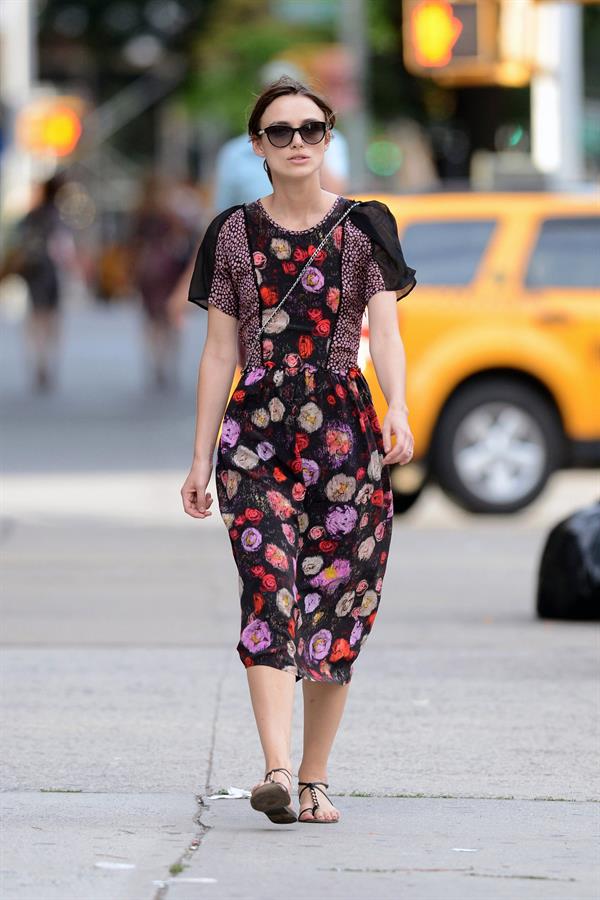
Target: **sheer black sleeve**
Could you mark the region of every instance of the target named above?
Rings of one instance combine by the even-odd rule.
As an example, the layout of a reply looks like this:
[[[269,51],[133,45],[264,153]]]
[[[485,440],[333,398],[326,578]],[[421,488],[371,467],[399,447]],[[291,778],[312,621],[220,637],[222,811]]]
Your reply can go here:
[[[416,270],[406,263],[398,235],[397,223],[389,207],[380,201],[362,201],[348,216],[371,240],[371,256],[367,270],[366,294],[368,298],[377,292],[385,290],[395,291],[397,300],[407,296],[416,285]]]
[[[226,313],[239,319],[239,298],[232,279],[227,257],[227,236],[226,221],[233,212],[241,207],[240,203],[219,213],[208,225],[198,251],[188,293],[188,300],[207,310],[209,302]]]

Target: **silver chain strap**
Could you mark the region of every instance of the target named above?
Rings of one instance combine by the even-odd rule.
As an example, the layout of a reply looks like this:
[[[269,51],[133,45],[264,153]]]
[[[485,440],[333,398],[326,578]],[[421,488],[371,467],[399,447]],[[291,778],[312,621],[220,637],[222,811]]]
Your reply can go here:
[[[317,247],[305,264],[296,279],[283,298],[275,308],[272,313],[262,325],[257,334],[257,340],[267,325],[275,315],[300,281],[305,272],[308,268],[313,260],[318,254],[331,235],[355,206],[359,205],[361,201],[356,201],[349,207],[335,223]]]

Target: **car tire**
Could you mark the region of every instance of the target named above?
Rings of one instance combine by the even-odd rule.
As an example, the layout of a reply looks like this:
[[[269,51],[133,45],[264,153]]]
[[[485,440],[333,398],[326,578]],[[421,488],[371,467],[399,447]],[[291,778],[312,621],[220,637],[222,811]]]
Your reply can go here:
[[[412,492],[402,492],[393,490],[393,506],[395,515],[400,515],[409,511],[415,504],[421,495],[424,488],[420,488],[416,491]]]
[[[413,459],[407,463],[393,465],[390,470],[393,499],[394,514],[399,515],[406,513],[414,506],[422,494],[429,480],[428,463],[427,459],[417,460]]]
[[[562,427],[555,408],[535,387],[510,378],[492,377],[470,382],[459,389],[448,401],[439,419],[432,443],[432,475],[444,492],[463,508],[471,512],[490,514],[512,513],[528,506],[543,490],[551,473],[558,468],[564,452]],[[481,439],[469,441],[477,433]]]

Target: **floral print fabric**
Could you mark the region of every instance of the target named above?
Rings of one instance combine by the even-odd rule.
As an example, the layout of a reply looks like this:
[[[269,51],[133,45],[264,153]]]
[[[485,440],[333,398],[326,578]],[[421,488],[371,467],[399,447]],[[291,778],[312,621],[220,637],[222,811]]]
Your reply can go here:
[[[217,454],[216,480],[219,505],[238,567],[242,621],[238,651],[244,665],[268,664],[314,680],[346,683],[351,679],[352,665],[371,630],[379,604],[392,530],[393,501],[388,471],[381,463],[383,448],[379,424],[363,374],[355,367],[345,377],[299,361],[295,367],[284,364],[251,368],[241,375],[227,408]]]
[[[394,290],[398,299],[406,297],[416,285],[415,271],[405,262],[394,217],[386,205],[374,200],[357,202],[341,196],[332,212],[314,229],[313,241],[318,243],[337,218],[348,209],[348,214],[337,234],[337,247],[325,247],[329,255],[330,277],[332,284],[339,292],[340,301],[328,354],[328,368],[340,371],[357,364],[363,315],[368,301],[377,291]],[[211,305],[239,320],[238,338],[240,366],[263,364],[260,347],[255,337],[262,323],[261,315],[270,304],[267,288],[277,288],[265,281],[262,269],[270,255],[264,251],[273,237],[287,242],[307,234],[281,230],[265,213],[258,201],[250,204],[237,204],[218,214],[210,223],[199,248],[187,299],[205,310]],[[297,258],[309,245],[305,242],[299,249],[295,245],[291,258],[282,259],[277,278],[291,275],[294,266],[304,261]],[[315,264],[300,293],[318,286],[320,266]],[[250,248],[249,235],[253,236],[254,251]],[[337,273],[330,270],[337,264]]]
[[[358,365],[342,370],[330,367],[329,355],[340,309],[343,231],[340,225],[302,277],[301,282],[257,338],[260,363],[245,366],[225,410],[215,471],[219,506],[239,573],[241,628],[237,650],[244,666],[269,665],[314,681],[344,683],[351,681],[353,665],[372,628],[378,610],[392,533],[393,505],[389,471],[381,462],[384,452],[380,425],[366,380]],[[265,322],[321,239],[343,210],[339,201],[317,227],[299,233],[279,228],[256,203],[248,206],[248,239],[261,307],[261,322]]]

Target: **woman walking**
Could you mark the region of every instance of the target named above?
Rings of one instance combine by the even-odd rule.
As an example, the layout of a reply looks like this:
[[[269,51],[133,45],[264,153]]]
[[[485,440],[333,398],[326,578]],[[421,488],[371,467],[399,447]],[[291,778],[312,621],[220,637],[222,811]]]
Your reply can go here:
[[[16,274],[22,277],[28,288],[28,303],[25,331],[28,344],[28,364],[32,371],[34,390],[44,392],[54,390],[57,386],[60,347],[62,334],[62,296],[64,285],[62,276],[67,272],[80,276],[80,262],[72,231],[63,220],[58,203],[61,190],[68,184],[63,174],[57,174],[35,186],[36,198],[31,208],[16,225],[9,241],[4,263],[0,267],[0,279],[8,274]]]
[[[213,219],[199,248],[188,299],[211,311],[199,373],[194,460],[181,492],[185,511],[196,519],[210,516],[213,499],[207,488],[218,429],[223,417],[215,474],[220,513],[227,528],[239,576],[241,631],[237,651],[247,671],[251,700],[265,759],[266,776],[252,790],[251,805],[275,822],[336,823],[340,814],[328,797],[328,759],[343,712],[355,662],[373,626],[380,598],[392,531],[393,502],[388,464],[409,462],[413,447],[404,397],[404,350],[397,327],[396,302],[415,286],[415,272],[404,261],[392,212],[378,201],[358,202],[321,190],[319,176],[336,117],[326,101],[302,84],[284,76],[261,93],[247,124],[254,151],[262,158],[273,189],[272,195],[226,209]],[[370,350],[389,411],[380,427],[367,383],[357,363],[362,317],[368,303]],[[304,713],[303,757],[298,772],[299,814],[292,808],[291,726],[295,683],[303,681]],[[227,403],[238,355],[244,368]]]
[[[193,244],[192,233],[183,217],[175,213],[168,201],[169,192],[173,193],[173,186],[163,181],[160,177],[150,170],[144,180],[138,205],[133,215],[130,232],[130,247],[132,280],[140,295],[150,377],[159,389],[177,386],[177,365],[180,336],[176,326],[171,317],[169,305],[171,294],[184,270]]]

